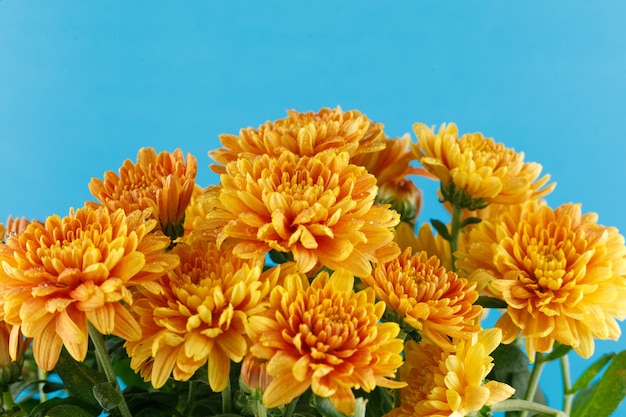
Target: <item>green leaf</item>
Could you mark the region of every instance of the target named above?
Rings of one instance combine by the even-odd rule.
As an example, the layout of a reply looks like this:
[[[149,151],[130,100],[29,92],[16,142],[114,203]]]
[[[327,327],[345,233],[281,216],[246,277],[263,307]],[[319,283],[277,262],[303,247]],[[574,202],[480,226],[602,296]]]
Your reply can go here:
[[[601,379],[592,387],[577,395],[574,401],[571,417],[609,417],[617,408],[626,395],[626,351],[622,351],[613,358]]]
[[[586,389],[589,385],[594,379],[597,375],[616,354],[614,353],[608,353],[603,355],[586,369],[583,373],[573,385],[569,392],[570,394],[579,391]]]
[[[70,397],[66,398],[61,398],[57,397],[39,404],[32,409],[30,413],[30,417],[45,417],[50,415],[61,416],[78,416],[80,417],[85,416],[92,417],[97,416],[101,413],[101,409],[98,407],[93,409],[91,405],[83,402],[75,398]],[[69,413],[67,414],[50,414],[50,411],[56,408],[63,407],[69,407],[73,407],[72,410],[81,410],[84,414]],[[66,408],[60,408],[60,410],[64,410]]]
[[[463,228],[469,225],[473,224],[477,224],[481,222],[482,220],[481,218],[475,217],[467,217],[461,224],[461,228]]]
[[[93,386],[93,394],[96,399],[100,405],[105,411],[109,411],[117,407],[123,400],[123,398],[119,390],[112,384],[108,382],[104,382]]]
[[[559,344],[550,353],[543,358],[544,363],[545,362],[549,362],[560,358],[566,355],[572,350],[572,346],[569,345]]]
[[[431,219],[430,222],[435,229],[443,239],[449,241],[451,240],[451,236],[446,225],[442,222],[436,219]]]
[[[509,305],[505,301],[494,297],[485,296],[481,295],[478,299],[475,304],[479,305],[485,308],[495,308],[499,309],[501,308],[505,308]]]
[[[310,401],[310,405],[316,409],[323,417],[347,417],[347,416],[335,408],[331,401],[327,398],[323,397],[320,397],[316,395],[312,395]]]
[[[494,359],[495,366],[486,378],[506,383],[516,389],[515,395],[519,398],[524,398],[530,378],[529,362],[525,353],[517,346],[513,344],[500,344],[491,355]],[[541,390],[536,391],[533,401],[542,404],[546,404],[547,400]]]
[[[94,417],[94,414],[88,412],[77,406],[73,405],[60,405],[55,407],[54,407],[47,411],[45,415],[47,417],[65,417],[69,416],[76,417]]]
[[[96,385],[106,381],[106,376],[103,374],[74,360],[64,348],[61,352],[58,362],[54,369],[60,377],[70,394],[78,399],[94,406],[99,411],[100,407],[94,395],[92,388]]]

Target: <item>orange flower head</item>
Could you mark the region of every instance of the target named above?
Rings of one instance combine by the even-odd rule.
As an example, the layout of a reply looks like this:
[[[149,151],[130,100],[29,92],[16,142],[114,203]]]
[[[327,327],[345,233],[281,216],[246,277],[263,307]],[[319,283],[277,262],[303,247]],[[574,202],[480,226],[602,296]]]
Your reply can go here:
[[[230,218],[218,234],[218,245],[227,240],[235,242],[234,251],[238,257],[262,256],[271,250],[291,254],[302,272],[309,272],[322,264],[332,269],[347,268],[359,277],[371,272],[371,263],[397,256],[398,250],[393,242],[393,228],[399,221],[399,215],[388,206],[375,204],[376,179],[363,168],[349,163],[349,153],[328,151],[309,157],[299,157],[291,153],[285,153],[275,159],[266,155],[253,160],[240,159],[227,165],[227,174],[221,175],[221,190],[218,201],[213,205],[222,208],[209,214],[208,218]]]
[[[36,362],[43,370],[51,370],[56,363],[62,346],[78,361],[85,359],[88,343],[88,321],[102,334],[113,334],[128,340],[141,338],[141,329],[126,307],[133,302],[130,287],[141,286],[151,291],[159,291],[160,286],[153,281],[178,264],[178,257],[164,252],[171,241],[161,234],[150,233],[157,222],[148,219],[149,213],[137,211],[127,215],[121,209],[111,213],[104,207],[97,208],[85,207],[75,211],[71,209],[68,216],[62,218],[56,215],[47,218],[45,224],[30,223],[22,234],[9,237],[4,245],[0,245],[0,260],[3,266],[0,272],[0,291],[3,295],[5,320],[12,325],[19,325],[24,335],[33,338],[33,351]]]
[[[481,133],[465,134],[459,138],[457,128],[455,124],[442,125],[438,133],[420,122],[413,125],[418,141],[413,147],[413,152],[418,161],[431,173],[441,180],[441,191],[445,200],[458,207],[473,210],[483,208],[491,203],[513,204],[522,203],[526,200],[540,198],[551,192],[555,184],[546,185],[550,179],[549,174],[539,178],[542,168],[540,164],[524,162],[524,154],[505,147],[500,143],[496,143],[490,138],[485,138]]]
[[[459,252],[460,264],[470,273],[481,272],[491,275],[488,285],[490,293],[507,302],[507,311],[495,325],[503,329],[503,341],[510,344],[520,333],[525,339],[527,352],[532,361],[536,352],[550,352],[555,341],[572,346],[581,357],[588,358],[594,353],[594,339],[619,339],[620,328],[616,321],[626,319],[626,248],[623,237],[616,228],[598,225],[596,213],[582,215],[580,205],[565,204],[555,209],[530,200],[523,208],[504,212],[498,219],[486,220],[473,227],[468,237],[467,252]],[[482,257],[476,264],[466,260],[474,253],[483,253]]]
[[[440,266],[440,261],[434,256],[429,258],[425,251],[413,255],[411,248],[407,248],[400,257],[386,263],[376,265],[373,275],[361,278],[363,282],[375,290],[377,298],[385,302],[387,306],[398,314],[407,324],[420,331],[423,336],[430,339],[444,348],[451,349],[451,338],[468,338],[480,328],[473,322],[481,315],[482,307],[473,304],[478,298],[478,294],[475,290],[475,285]]]
[[[376,387],[398,388],[405,385],[391,379],[402,362],[403,342],[397,338],[399,327],[396,323],[380,323],[385,307],[383,302],[375,303],[374,294],[370,288],[355,293],[353,289],[354,277],[348,270],[339,269],[330,276],[324,270],[310,283],[304,274],[292,274],[286,277],[284,285],[275,287],[270,294],[271,307],[265,315],[251,320],[251,336],[256,343],[251,348],[252,354],[261,359],[268,360],[267,371],[274,378],[264,391],[263,402],[269,409],[289,403],[310,387],[315,395],[328,398],[338,410],[350,416],[354,413],[355,397],[352,389],[362,389],[368,393]]]
[[[219,250],[214,244],[198,239],[189,244],[179,243],[171,251],[180,257],[180,266],[160,279],[165,292],[160,294],[146,293],[135,301],[133,312],[137,316],[143,331],[143,338],[126,342],[125,347],[131,359],[131,366],[156,388],[163,386],[171,374],[175,380],[186,381],[201,367],[208,363],[208,381],[213,391],[220,392],[227,386],[231,361],[240,362],[248,350],[247,328],[249,319],[267,308],[267,297],[271,287],[276,282],[279,268],[274,268],[262,273],[263,259],[243,259],[235,257],[230,251]]]
[[[351,156],[359,154],[372,152],[385,148],[384,140],[383,125],[371,121],[363,114],[355,110],[343,112],[339,107],[335,109],[324,108],[316,112],[300,113],[294,110],[289,111],[287,117],[273,122],[267,122],[256,129],[251,127],[241,130],[239,136],[230,134],[224,134],[219,137],[223,148],[210,152],[209,156],[221,165],[211,165],[212,169],[219,174],[225,173],[224,166],[241,158],[250,159],[263,155],[277,157],[286,152],[290,152],[300,156],[312,156],[325,150],[332,149],[338,152],[347,151]]]
[[[194,156],[188,153],[185,159],[181,150],[177,148],[173,153],[165,151],[157,155],[153,147],[139,149],[136,164],[127,159],[119,170],[119,175],[112,171],[104,173],[104,181],[94,177],[89,184],[89,188],[93,196],[112,211],[123,208],[127,214],[135,210],[152,209],[153,217],[158,220],[157,229],[163,230],[173,241],[184,233],[183,223],[185,210],[193,194],[197,169],[197,162]],[[96,203],[87,203],[93,207]]]
[[[402,222],[396,229],[396,233],[394,239],[402,251],[409,247],[412,248],[414,253],[418,253],[423,251],[427,253],[428,257],[436,256],[439,260],[441,265],[447,270],[452,271],[452,263],[450,246],[449,241],[445,240],[441,235],[434,233],[429,223],[422,223],[419,228],[417,235],[414,234],[414,228],[408,223]],[[459,242],[460,246],[464,242]]]
[[[389,413],[384,417],[411,417],[415,416],[434,417],[463,417],[486,406],[491,406],[507,399],[516,391],[510,385],[495,381],[484,382],[485,378],[494,366],[493,359],[489,354],[498,346],[501,338],[501,329],[494,328],[481,331],[473,335],[471,339],[461,340],[455,345],[455,350],[450,352],[427,340],[419,344],[413,341],[408,341],[405,348],[406,363],[400,368],[400,379],[408,384],[401,391],[401,405]]]

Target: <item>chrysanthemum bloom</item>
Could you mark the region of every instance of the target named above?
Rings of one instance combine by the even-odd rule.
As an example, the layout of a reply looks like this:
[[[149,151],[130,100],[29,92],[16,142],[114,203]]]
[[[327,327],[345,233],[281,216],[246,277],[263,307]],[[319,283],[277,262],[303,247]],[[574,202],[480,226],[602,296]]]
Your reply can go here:
[[[444,199],[457,207],[472,210],[482,208],[491,203],[515,204],[545,196],[553,189],[555,184],[546,185],[550,179],[549,174],[539,178],[542,168],[540,164],[524,162],[524,154],[505,147],[500,143],[496,143],[490,138],[485,138],[481,133],[465,134],[459,138],[457,128],[455,124],[442,125],[438,133],[420,122],[413,126],[418,142],[412,145],[415,157],[426,169],[441,180],[441,189]]]
[[[535,352],[550,352],[555,341],[572,346],[581,357],[588,358],[594,353],[594,339],[619,339],[620,329],[615,319],[623,320],[626,316],[626,250],[623,237],[616,228],[598,225],[596,213],[581,214],[580,204],[565,204],[555,209],[530,201],[524,209],[505,212],[496,220],[486,220],[475,226],[470,233],[466,252],[459,254],[459,259],[480,255],[481,269],[495,278],[489,284],[490,293],[507,302],[508,308],[496,325],[503,329],[503,343],[511,343],[519,334],[526,339],[526,348],[530,358],[534,360]],[[465,258],[461,266],[471,274],[473,263]]]
[[[429,223],[422,223],[419,228],[417,235],[414,234],[414,228],[409,224],[403,222],[397,226],[394,240],[399,246],[401,250],[411,247],[414,253],[418,253],[423,251],[427,253],[428,257],[436,256],[439,260],[441,265],[447,270],[452,271],[452,264],[450,247],[450,243],[437,233],[434,233]]]
[[[346,151],[352,156],[357,154],[373,152],[385,148],[382,124],[373,122],[357,110],[343,111],[339,107],[335,109],[324,108],[316,113],[311,111],[303,114],[293,110],[288,112],[288,117],[271,122],[267,122],[256,129],[251,127],[241,130],[239,136],[230,134],[224,134],[219,137],[223,148],[210,152],[210,157],[220,164],[225,165],[240,158],[251,159],[263,155],[277,157],[286,152],[290,152],[300,156],[312,156],[328,149],[333,149],[338,152]],[[222,175],[225,171],[223,166],[213,164],[212,169]]]
[[[308,272],[321,264],[333,269],[344,267],[358,276],[368,275],[371,270],[371,263],[395,257],[399,252],[393,242],[393,227],[399,223],[399,214],[387,206],[375,204],[376,179],[363,168],[349,163],[349,154],[328,151],[309,157],[299,157],[291,153],[285,153],[275,159],[266,155],[253,160],[240,159],[227,165],[227,173],[221,176],[221,190],[218,201],[213,206],[221,206],[223,210],[214,210],[208,217],[216,216],[223,217],[226,209],[231,219],[218,234],[218,245],[227,240],[233,241],[235,254],[244,258],[264,256],[270,250],[291,254],[302,272]]]
[[[268,361],[267,372],[274,377],[264,392],[263,401],[267,408],[274,408],[288,403],[311,387],[313,394],[328,398],[338,410],[350,416],[354,413],[355,397],[352,389],[362,389],[368,393],[377,386],[392,388],[397,388],[405,385],[391,379],[402,362],[403,342],[397,338],[399,327],[396,323],[379,323],[385,308],[382,302],[375,303],[374,293],[370,288],[355,293],[353,289],[354,277],[348,270],[339,269],[330,276],[324,270],[310,283],[303,274],[292,274],[286,277],[284,284],[273,289],[270,296],[271,308],[262,318],[258,316],[251,320],[251,336],[256,342],[251,349],[252,354]]]
[[[481,328],[475,322],[482,312],[482,307],[473,304],[478,298],[478,294],[475,290],[475,285],[440,266],[440,260],[434,256],[429,258],[426,252],[413,253],[411,248],[406,248],[399,258],[375,266],[373,275],[361,278],[363,282],[375,290],[377,298],[385,302],[387,306],[398,314],[407,324],[420,331],[422,336],[430,339],[444,348],[451,348],[451,338],[468,338]]]
[[[512,396],[515,390],[507,384],[495,381],[485,382],[485,378],[493,367],[493,358],[488,355],[499,345],[501,337],[500,329],[494,328],[481,331],[468,340],[460,340],[452,353],[427,340],[419,344],[413,341],[406,342],[405,351],[406,362],[400,369],[400,380],[408,383],[407,387],[401,389],[401,406],[391,411],[384,417],[464,417],[472,412],[480,410],[485,405],[490,406],[505,400]]]
[[[89,184],[89,188],[93,196],[112,211],[123,208],[127,214],[135,210],[152,209],[154,218],[158,220],[158,228],[173,240],[182,235],[184,230],[182,224],[185,210],[193,194],[197,169],[197,162],[194,156],[188,153],[185,159],[181,150],[177,149],[173,152],[164,151],[157,155],[153,147],[139,149],[136,164],[127,159],[119,170],[119,175],[112,171],[104,173],[104,181],[94,177]]]
[[[33,338],[33,351],[36,362],[43,370],[51,370],[55,365],[63,345],[78,362],[85,358],[88,345],[88,321],[102,334],[114,334],[126,340],[138,339],[142,334],[138,324],[127,309],[127,305],[133,303],[130,287],[141,286],[153,291],[161,289],[155,280],[178,264],[178,256],[164,253],[171,240],[161,234],[150,233],[157,221],[148,219],[149,213],[137,211],[127,215],[121,209],[111,213],[104,207],[96,209],[85,207],[77,210],[70,210],[69,215],[62,218],[56,215],[47,218],[45,224],[30,223],[22,234],[9,237],[4,245],[0,245],[0,258],[2,265],[0,272],[0,292],[3,298],[5,321],[13,325],[20,325],[24,335]]]
[[[249,349],[246,336],[249,317],[260,313],[268,307],[267,298],[271,287],[276,281],[279,269],[274,268],[262,273],[263,259],[245,260],[235,257],[230,251],[220,251],[215,244],[199,240],[193,240],[192,245],[178,244],[171,251],[181,259],[181,265],[160,280],[165,292],[158,294],[149,294],[137,299],[132,309],[138,318],[143,332],[142,339],[125,342],[126,349],[131,359],[131,368],[138,372],[156,388],[160,388],[172,374],[175,380],[187,380],[201,367],[208,363],[208,381],[213,391],[220,392],[227,386],[231,361],[240,362]]]

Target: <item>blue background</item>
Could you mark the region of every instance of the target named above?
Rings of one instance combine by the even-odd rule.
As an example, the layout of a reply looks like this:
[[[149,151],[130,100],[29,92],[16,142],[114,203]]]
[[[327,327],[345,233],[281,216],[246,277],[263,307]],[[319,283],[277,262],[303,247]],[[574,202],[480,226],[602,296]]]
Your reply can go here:
[[[197,156],[200,168],[197,182],[204,186],[218,182],[209,169],[208,151],[219,147],[218,135],[284,117],[288,108],[304,111],[340,105],[344,110],[357,109],[385,125],[388,135],[401,136],[417,121],[432,125],[454,121],[462,132],[479,131],[525,154],[528,161],[538,161],[559,185],[547,199],[553,207],[566,202],[581,202],[585,212],[598,212],[602,223],[626,230],[624,208],[626,187],[623,125],[626,107],[626,4],[618,1],[585,2],[581,1],[360,1],[328,2],[92,1],[32,1],[0,0],[0,140],[2,145],[0,222],[10,215],[43,219],[51,213],[66,215],[70,206],[78,207],[91,198],[87,185],[90,179],[119,168],[125,159],[135,160],[139,147],[152,146],[158,151],[180,148]],[[441,216],[432,183],[420,183],[426,192],[424,218]],[[626,348],[625,341],[597,343],[597,355]],[[553,405],[560,406],[558,382],[548,388]],[[586,363],[573,357],[574,377]],[[547,371],[559,382],[555,366]]]

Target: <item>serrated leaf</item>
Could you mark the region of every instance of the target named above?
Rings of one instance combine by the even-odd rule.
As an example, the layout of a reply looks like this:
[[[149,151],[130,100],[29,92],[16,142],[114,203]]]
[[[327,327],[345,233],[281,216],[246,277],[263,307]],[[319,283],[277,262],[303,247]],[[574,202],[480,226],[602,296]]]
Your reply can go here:
[[[93,386],[93,394],[96,399],[100,405],[105,411],[109,411],[117,407],[123,401],[123,397],[118,389],[110,383],[105,382]]]
[[[626,395],[626,351],[623,351],[614,356],[601,379],[594,386],[591,390],[593,392],[589,396],[587,391],[583,395],[584,401],[575,401],[571,417],[607,417],[611,415],[619,405]]]
[[[431,219],[430,222],[433,227],[443,239],[449,241],[451,240],[451,236],[446,225],[442,222],[436,219]]]
[[[569,393],[574,393],[586,389],[598,374],[615,355],[615,353],[608,353],[603,355],[587,368],[570,389]]]

